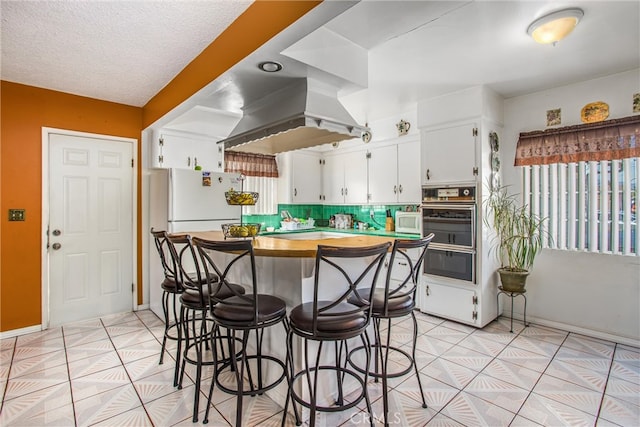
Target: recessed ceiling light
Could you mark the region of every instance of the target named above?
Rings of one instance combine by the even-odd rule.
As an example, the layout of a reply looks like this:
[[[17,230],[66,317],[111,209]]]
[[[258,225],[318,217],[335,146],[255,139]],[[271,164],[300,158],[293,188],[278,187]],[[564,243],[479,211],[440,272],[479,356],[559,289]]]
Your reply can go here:
[[[555,44],[571,33],[578,23],[584,14],[583,10],[578,8],[571,8],[554,12],[537,19],[528,27],[527,32],[536,42],[543,44]]]
[[[283,69],[283,67],[280,63],[273,61],[264,61],[266,62],[261,62],[258,66],[262,71],[272,73],[277,72]]]

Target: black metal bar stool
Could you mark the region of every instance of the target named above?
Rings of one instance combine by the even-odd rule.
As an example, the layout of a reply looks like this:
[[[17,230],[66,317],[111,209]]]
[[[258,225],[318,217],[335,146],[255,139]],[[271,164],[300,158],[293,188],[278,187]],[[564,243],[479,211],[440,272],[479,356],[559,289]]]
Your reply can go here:
[[[370,345],[366,332],[371,316],[371,299],[376,280],[382,267],[385,255],[392,244],[387,243],[379,245],[366,247],[350,247],[318,246],[315,265],[313,301],[296,306],[290,313],[290,331],[287,338],[287,360],[291,368],[290,376],[289,397],[286,402],[282,422],[284,423],[290,398],[298,422],[296,402],[310,410],[310,426],[316,426],[316,411],[327,412],[335,412],[352,408],[364,399],[373,425],[371,405],[367,389],[368,373],[366,369],[362,375],[357,371],[347,368],[346,355],[348,351],[347,340],[360,338],[365,350],[366,366],[370,361]],[[318,380],[322,371],[329,371],[328,380],[335,374],[336,382],[335,406],[322,406],[318,404]],[[294,368],[293,341],[294,334],[304,340],[304,368],[297,373]],[[355,380],[360,393],[349,402],[345,402],[343,386],[346,378]],[[323,344],[334,342],[335,356],[334,363],[322,364],[321,359]],[[296,381],[306,378],[309,400],[305,401],[303,394],[296,391]],[[318,348],[313,363],[309,359],[309,340],[317,343]],[[335,296],[325,298],[319,294],[329,291]],[[349,303],[350,298],[357,300],[358,304]],[[300,380],[301,387],[306,383]]]
[[[286,304],[282,299],[272,295],[259,294],[257,290],[256,266],[252,240],[238,240],[216,241],[193,238],[193,243],[198,252],[203,270],[207,275],[214,274],[220,279],[212,285],[210,315],[214,322],[213,332],[210,337],[215,369],[209,392],[207,407],[203,422],[207,423],[215,384],[224,392],[236,395],[236,426],[242,426],[242,417],[243,397],[249,395],[253,396],[261,394],[277,386],[287,377],[286,363],[269,354],[263,354],[262,347],[265,329],[278,324],[282,324],[286,333],[289,328],[286,316]],[[216,341],[226,338],[220,334],[223,327],[233,338],[233,343],[240,343],[240,348],[232,358],[219,357]],[[225,385],[220,377],[230,370],[235,372],[235,387]],[[229,283],[233,279],[246,284],[249,290],[246,294],[239,292]],[[255,333],[255,353],[249,354],[249,339],[251,331]],[[270,379],[265,383],[265,370],[270,371]],[[250,367],[250,363],[254,365],[257,372],[255,378]],[[248,380],[248,388],[243,384]]]
[[[216,365],[214,360],[205,358],[214,324],[212,319],[208,316],[208,312],[213,302],[214,286],[219,280],[217,275],[203,271],[199,263],[199,259],[188,235],[171,235],[167,234],[166,237],[174,266],[174,271],[179,272],[176,276],[176,281],[183,289],[180,299],[181,304],[180,315],[180,322],[182,327],[178,329],[178,352],[183,339],[185,346],[182,354],[178,388],[181,389],[187,363],[194,365],[196,369],[193,419],[195,423],[198,418],[200,387],[203,367]],[[244,287],[230,283],[219,296],[221,298],[244,293]]]
[[[384,288],[378,287],[373,291],[372,310],[375,342],[372,346],[375,353],[373,370],[361,367],[354,363],[352,357],[357,352],[363,350],[363,346],[351,350],[348,360],[355,370],[366,371],[377,380],[382,378],[383,405],[384,421],[387,426],[389,409],[388,396],[388,379],[404,376],[414,369],[421,394],[423,408],[427,408],[426,402],[415,359],[416,346],[418,327],[414,311],[416,304],[415,294],[422,273],[421,269],[428,246],[434,236],[433,233],[421,239],[396,239],[389,260],[389,264],[384,284]],[[390,341],[392,334],[392,319],[397,319],[411,315],[413,322],[412,353],[391,345]],[[389,352],[400,354],[408,361],[408,365],[404,370],[397,372],[388,372]],[[381,337],[381,321],[387,319],[387,329],[385,343]],[[361,298],[365,298],[369,290],[365,288],[357,291]],[[349,302],[358,305],[360,300],[352,296]],[[418,252],[412,259],[410,251]]]
[[[167,240],[165,231],[156,231],[152,228],[150,231],[160,258],[164,273],[164,280],[160,285],[163,291],[162,298],[162,306],[164,317],[164,324],[165,328],[163,338],[159,364],[163,364],[163,359],[166,346],[167,340],[171,340],[178,341],[177,349],[175,357],[174,386],[178,386],[178,379],[179,375],[181,354],[179,334],[178,330],[180,327],[180,317],[177,310],[177,297],[183,292],[183,288],[176,280],[176,272],[173,262],[169,262],[171,255]]]

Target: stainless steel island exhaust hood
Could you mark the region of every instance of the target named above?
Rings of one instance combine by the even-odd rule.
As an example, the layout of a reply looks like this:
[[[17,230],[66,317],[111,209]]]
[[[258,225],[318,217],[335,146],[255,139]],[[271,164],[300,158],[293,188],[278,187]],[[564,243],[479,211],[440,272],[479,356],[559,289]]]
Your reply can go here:
[[[335,91],[312,79],[293,79],[293,83],[244,107],[243,116],[228,138],[218,142],[227,150],[264,154],[274,154],[331,143],[354,138],[360,138],[363,132],[368,131],[367,127],[359,126],[338,100]]]

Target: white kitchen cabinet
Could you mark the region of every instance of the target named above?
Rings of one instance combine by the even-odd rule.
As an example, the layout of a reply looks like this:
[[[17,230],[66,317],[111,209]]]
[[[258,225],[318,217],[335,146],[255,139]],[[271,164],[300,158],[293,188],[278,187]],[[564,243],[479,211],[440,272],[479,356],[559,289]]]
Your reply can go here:
[[[215,140],[189,135],[182,135],[173,133],[161,132],[154,138],[151,149],[151,166],[155,168],[170,168],[193,169],[198,165],[205,171],[224,172],[224,151],[222,145],[218,145]]]
[[[322,174],[323,203],[328,204],[367,204],[367,152],[363,149],[361,150],[325,155],[324,160],[324,168]]]
[[[423,281],[420,292],[421,307],[421,311],[433,315],[457,321],[474,326],[481,326],[478,320],[478,295],[475,289],[471,287],[459,287],[446,284],[441,284],[429,280],[427,276],[423,276]]]
[[[315,204],[322,203],[322,158],[321,153],[312,151],[301,150],[277,154],[277,158],[280,178],[283,182],[279,189],[279,202],[284,203],[307,204]]]
[[[420,143],[418,139],[414,140],[370,149],[368,181],[369,189],[369,202],[382,204],[387,203],[409,203],[416,204],[420,203],[421,197],[420,172]]]
[[[434,184],[458,182],[474,182],[478,176],[477,141],[478,127],[476,123],[466,123],[453,126],[435,129],[423,130],[421,137],[422,156],[421,169],[421,183],[426,184]]]

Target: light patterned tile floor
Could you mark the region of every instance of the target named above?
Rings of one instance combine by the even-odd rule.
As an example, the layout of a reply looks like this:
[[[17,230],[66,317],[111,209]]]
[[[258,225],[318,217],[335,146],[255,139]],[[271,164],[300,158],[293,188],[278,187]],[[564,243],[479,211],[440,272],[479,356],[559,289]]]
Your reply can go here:
[[[561,426],[640,426],[640,348],[615,343],[541,326],[514,323],[514,333],[509,333],[509,319],[500,318],[481,330],[417,312],[419,329],[417,362],[428,408],[422,408],[416,373],[389,381],[389,424],[398,426]],[[195,391],[193,369],[189,367],[180,390],[173,386],[175,344],[168,345],[162,366],[158,364],[161,345],[161,321],[149,310],[94,319],[0,341],[0,426],[181,426],[202,425],[212,369],[205,369],[201,389],[199,422],[192,423],[193,400]],[[280,426],[283,410],[268,396],[246,397],[243,407],[243,426]],[[227,426],[235,424],[235,397],[215,389],[208,426]],[[325,426],[369,424],[369,417],[362,402],[345,413],[321,414],[317,425]],[[381,383],[369,382],[374,425],[383,425]],[[406,342],[411,338],[411,323],[405,320],[392,325],[392,341],[410,352]],[[395,355],[389,365],[402,370],[406,363]],[[293,416],[288,416],[286,425],[294,425]]]

